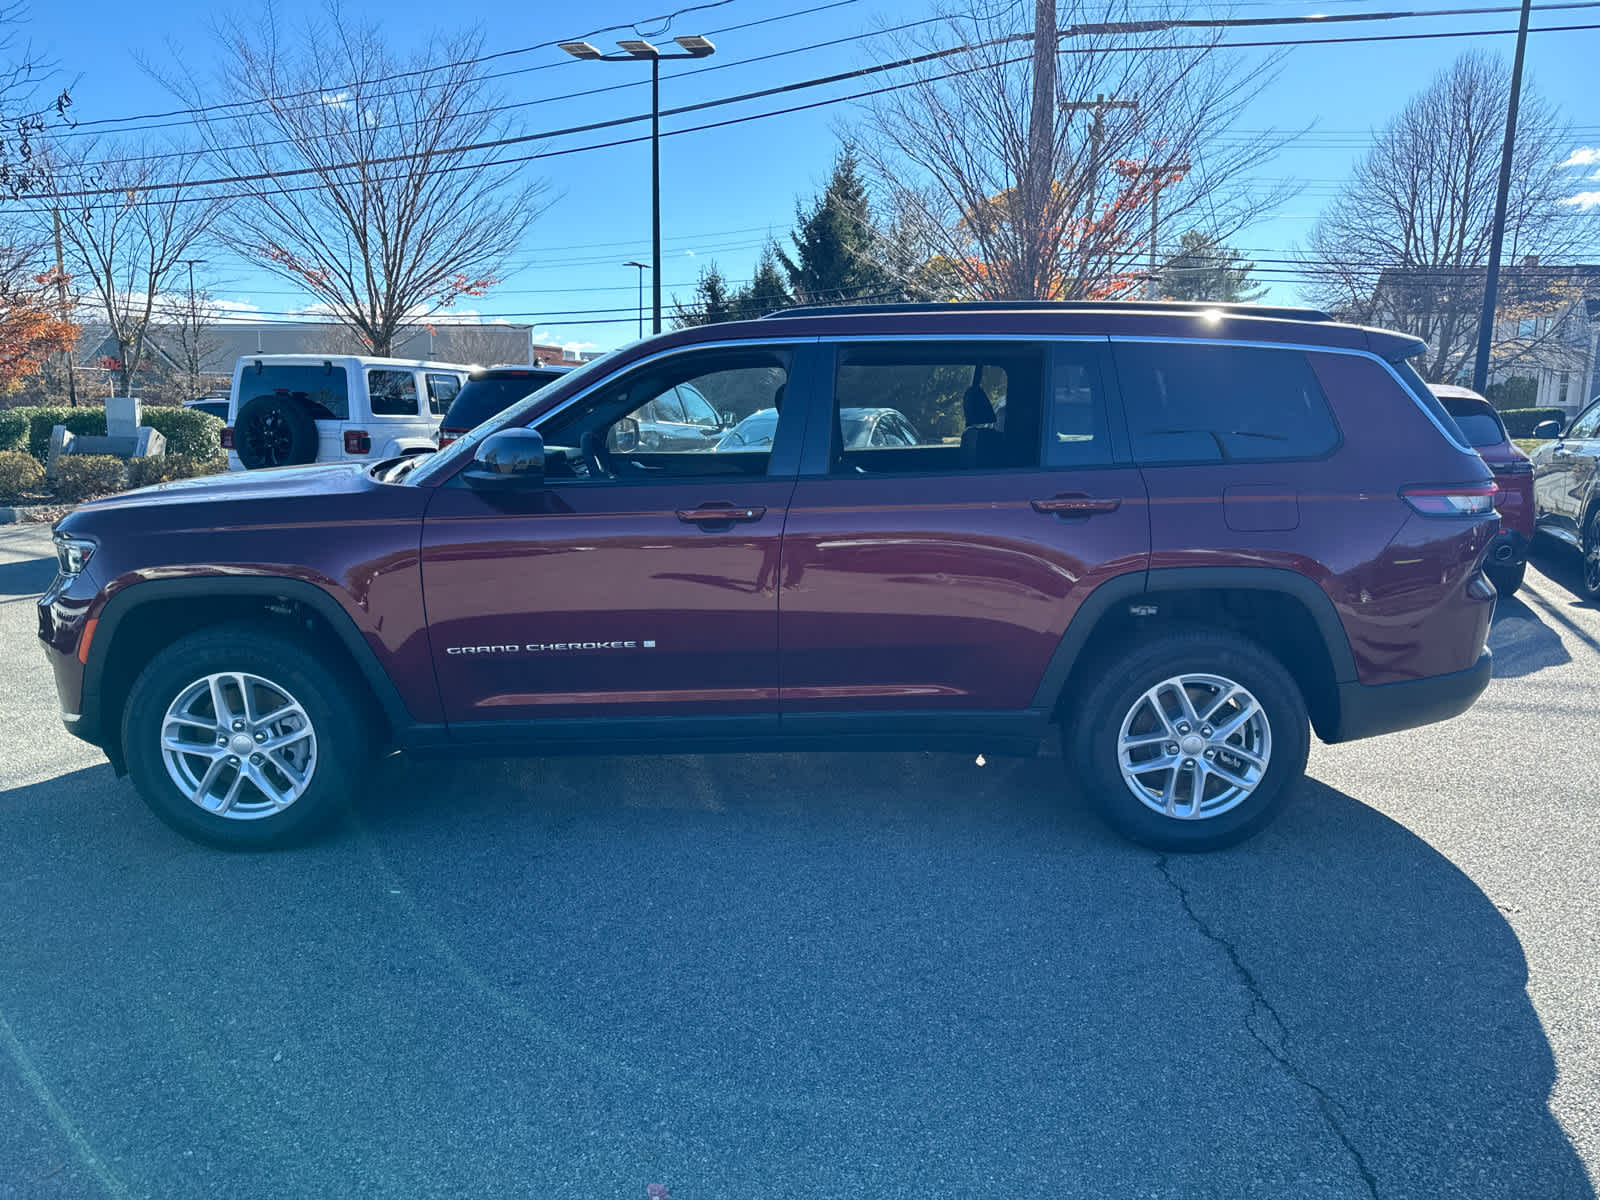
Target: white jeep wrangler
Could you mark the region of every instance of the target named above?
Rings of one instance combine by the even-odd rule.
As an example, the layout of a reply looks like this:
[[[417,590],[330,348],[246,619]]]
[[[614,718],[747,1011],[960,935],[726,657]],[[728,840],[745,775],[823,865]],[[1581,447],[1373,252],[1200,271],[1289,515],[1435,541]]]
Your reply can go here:
[[[231,470],[341,461],[376,460],[436,450],[438,423],[471,370],[458,364],[353,356],[295,355],[251,355],[239,359],[234,371],[228,409],[228,423],[221,436]]]

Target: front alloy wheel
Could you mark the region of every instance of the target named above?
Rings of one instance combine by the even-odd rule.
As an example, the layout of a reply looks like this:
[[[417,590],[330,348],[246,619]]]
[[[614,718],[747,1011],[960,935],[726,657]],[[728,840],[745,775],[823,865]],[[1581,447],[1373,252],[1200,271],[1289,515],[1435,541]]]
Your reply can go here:
[[[341,661],[321,647],[252,623],[214,627],[189,635],[158,652],[133,683],[122,715],[122,743],[128,771],[142,798],[161,820],[194,839],[229,848],[261,848],[301,841],[331,821],[359,789],[376,728],[369,704],[334,672]]]
[[[1582,586],[1587,598],[1593,601],[1600,601],[1600,505],[1591,512],[1582,542],[1583,563]]]
[[[189,800],[204,811],[231,820],[252,820],[277,814],[299,799],[311,782],[317,763],[317,737],[304,707],[285,687],[261,676],[243,672],[209,674],[188,685],[169,705],[160,733],[160,748],[169,778]]]

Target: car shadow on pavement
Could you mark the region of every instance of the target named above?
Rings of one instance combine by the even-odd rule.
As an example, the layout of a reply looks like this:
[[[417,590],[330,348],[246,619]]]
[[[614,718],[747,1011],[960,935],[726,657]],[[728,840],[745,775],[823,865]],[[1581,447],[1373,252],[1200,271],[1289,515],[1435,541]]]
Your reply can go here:
[[[1571,661],[1571,656],[1560,636],[1531,605],[1539,603],[1524,589],[1514,596],[1499,596],[1487,642],[1494,656],[1493,673],[1495,678],[1511,678],[1529,675],[1548,667],[1563,665]]]
[[[18,1081],[24,1061],[83,1146],[133,1194],[212,1196],[221,1178],[233,1194],[634,1195],[657,1179],[686,1196],[1459,1196],[1593,1200],[1584,1168],[1547,1106],[1555,1071],[1516,935],[1494,902],[1426,842],[1354,798],[1311,781],[1272,829],[1232,852],[1168,858],[1120,842],[1062,793],[1059,759],[821,755],[384,762],[349,826],[310,847],[273,854],[222,854],[186,843],[157,824],[101,766],[0,795],[0,871],[9,918],[0,924],[0,1004],[16,1051],[0,1058],[0,1098],[28,1102],[0,1144],[55,1135]],[[64,1148],[69,1182],[93,1180],[92,1163]]]
[[[37,558],[0,562],[0,598],[34,598],[42,594],[54,578],[57,563],[54,557]]]

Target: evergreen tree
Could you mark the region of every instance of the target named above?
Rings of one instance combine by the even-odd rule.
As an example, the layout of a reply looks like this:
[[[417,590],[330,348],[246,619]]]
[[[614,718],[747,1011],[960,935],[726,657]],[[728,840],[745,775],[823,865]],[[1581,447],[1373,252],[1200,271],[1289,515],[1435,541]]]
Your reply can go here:
[[[1196,229],[1182,235],[1179,253],[1169,258],[1160,270],[1160,294],[1167,299],[1226,303],[1255,303],[1265,295],[1266,288],[1249,277],[1256,266],[1216,238]]]
[[[781,250],[776,251],[796,300],[804,303],[847,303],[857,300],[888,299],[899,293],[889,274],[879,263],[875,252],[877,237],[872,223],[868,193],[853,151],[847,145],[837,156],[830,181],[824,192],[815,198],[808,212],[797,203],[793,257]]]
[[[687,304],[676,305],[675,320],[679,328],[719,323],[734,320],[736,297],[730,294],[727,282],[714,261],[701,269],[692,300]]]
[[[740,289],[734,298],[732,307],[738,319],[751,319],[790,306],[793,302],[786,285],[783,272],[778,263],[778,247],[770,241],[764,249],[754,276],[749,284]]]

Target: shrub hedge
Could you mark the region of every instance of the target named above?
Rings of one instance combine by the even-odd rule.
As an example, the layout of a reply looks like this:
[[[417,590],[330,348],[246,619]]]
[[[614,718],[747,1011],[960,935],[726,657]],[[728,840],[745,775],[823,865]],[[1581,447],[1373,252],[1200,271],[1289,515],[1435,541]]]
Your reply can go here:
[[[27,452],[28,446],[29,421],[26,409],[0,411],[0,452]]]
[[[13,498],[44,490],[44,470],[37,460],[25,452],[14,450],[0,450],[0,497]]]
[[[123,490],[126,474],[126,465],[123,459],[108,455],[69,455],[59,458],[55,466],[54,493],[59,499],[72,503]]]
[[[1525,408],[1500,410],[1500,415],[1510,436],[1514,438],[1530,438],[1534,436],[1534,428],[1543,421],[1553,420],[1565,426],[1566,414],[1561,408],[1546,408]]]
[[[143,409],[141,417],[142,423],[162,433],[166,440],[166,454],[205,460],[214,458],[222,454],[219,435],[225,424],[220,419],[198,410],[175,407],[147,408]]]
[[[98,404],[74,408],[66,406],[24,406],[0,412],[0,450],[23,449],[42,462],[47,458],[52,427],[61,424],[77,435],[102,436],[107,432],[104,405]],[[177,407],[143,407],[141,414],[142,423],[162,433],[166,440],[168,452],[209,459],[219,453],[222,421],[203,412]]]
[[[202,457],[181,453],[169,453],[165,456],[130,460],[127,465],[128,483],[129,488],[137,488],[171,481],[221,473],[227,469],[227,457],[220,455]]]

